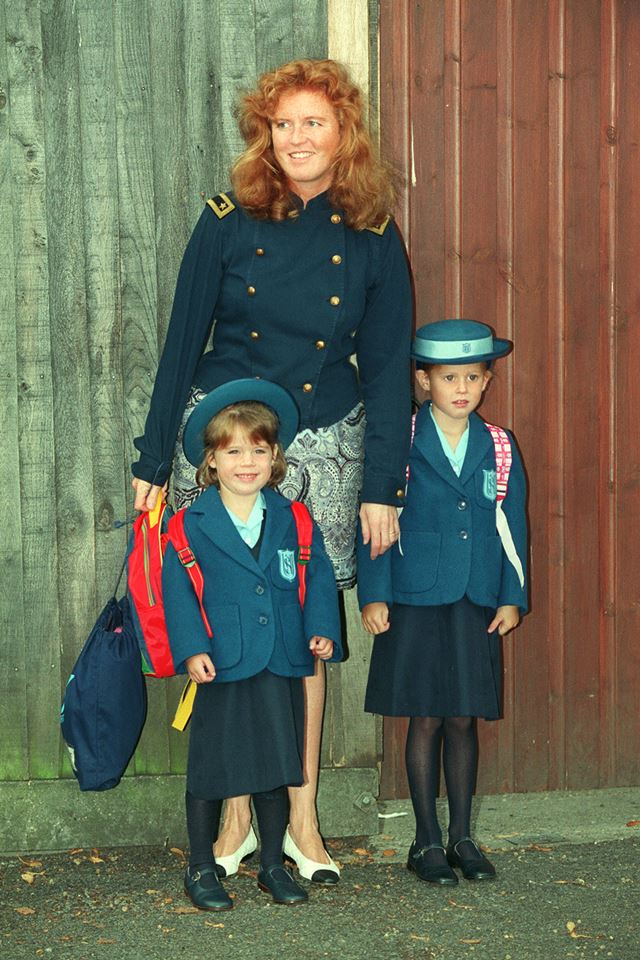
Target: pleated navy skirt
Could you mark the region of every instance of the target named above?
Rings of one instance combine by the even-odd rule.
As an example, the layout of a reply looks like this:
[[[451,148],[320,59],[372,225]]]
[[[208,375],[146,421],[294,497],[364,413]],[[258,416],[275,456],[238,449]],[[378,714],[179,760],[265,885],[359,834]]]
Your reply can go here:
[[[279,676],[265,670],[253,677],[234,682],[200,684],[197,690],[191,722],[186,789],[196,798],[210,800],[268,791],[284,785],[299,786],[303,784],[304,696],[301,679]]]
[[[433,606],[392,605],[390,609],[390,627],[388,632],[375,636],[365,700],[365,710],[385,716],[429,716],[438,717],[471,716],[492,720],[500,718],[502,711],[502,645],[498,631],[487,634],[487,628],[495,614],[494,610],[475,605],[466,597],[452,604]]]

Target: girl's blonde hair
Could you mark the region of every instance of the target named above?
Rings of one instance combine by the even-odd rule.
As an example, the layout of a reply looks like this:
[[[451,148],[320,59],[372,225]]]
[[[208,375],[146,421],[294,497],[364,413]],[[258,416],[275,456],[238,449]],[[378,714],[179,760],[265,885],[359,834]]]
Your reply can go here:
[[[270,479],[266,485],[276,487],[285,476],[287,465],[281,446],[278,441],[279,420],[273,410],[264,404],[254,401],[243,401],[231,405],[218,412],[209,422],[203,433],[204,451],[203,459],[196,473],[196,482],[200,487],[219,486],[216,468],[208,462],[216,450],[229,446],[238,430],[247,434],[252,443],[266,443],[272,448],[277,447]]]
[[[256,89],[242,95],[237,112],[239,128],[247,147],[232,167],[231,180],[238,202],[253,216],[260,219],[283,220],[294,210],[287,179],[275,157],[272,143],[271,124],[283,94],[305,90],[324,94],[336,113],[341,132],[341,140],[335,156],[332,184],[328,192],[332,206],[344,210],[346,223],[357,230],[380,225],[393,208],[396,194],[391,168],[379,159],[364,121],[361,91],[351,80],[345,67],[333,60],[314,60],[302,59],[289,62],[261,76]]]

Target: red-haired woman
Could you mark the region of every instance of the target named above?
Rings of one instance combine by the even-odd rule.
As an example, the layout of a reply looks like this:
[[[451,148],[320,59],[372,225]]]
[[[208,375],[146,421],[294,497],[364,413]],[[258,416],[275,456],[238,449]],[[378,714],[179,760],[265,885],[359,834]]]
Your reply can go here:
[[[288,473],[280,489],[286,496],[306,502],[321,530],[341,589],[355,582],[355,526],[359,507],[363,533],[374,557],[386,550],[398,537],[397,508],[403,495],[410,415],[409,349],[412,300],[408,268],[401,238],[389,215],[395,195],[388,167],[377,158],[364,121],[361,94],[342,65],[330,60],[297,60],[263,75],[255,89],[242,96],[237,121],[247,147],[231,169],[232,190],[208,201],[190,239],[179,273],[172,314],[143,436],[134,441],[140,455],[133,467],[136,510],[151,510],[173,467],[176,504],[184,507],[200,493],[181,448],[181,429],[194,405],[206,393],[227,380],[260,376],[288,388],[300,408],[301,430],[287,451]],[[315,676],[306,682],[305,786],[290,789],[290,824],[284,852],[295,860],[303,876],[318,882],[335,883],[340,875],[322,845],[315,808],[325,675],[321,663]],[[224,828],[216,844],[216,858],[224,874],[234,873],[241,858],[256,848],[247,801],[240,797],[227,805]],[[212,349],[206,349],[213,330]]]

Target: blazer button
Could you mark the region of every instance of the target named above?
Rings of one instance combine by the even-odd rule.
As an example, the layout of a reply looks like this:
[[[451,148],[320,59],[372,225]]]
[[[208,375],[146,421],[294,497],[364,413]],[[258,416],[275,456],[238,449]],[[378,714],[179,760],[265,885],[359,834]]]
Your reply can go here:
[[[257,256],[264,256],[265,251],[264,250],[263,248],[259,247],[255,251]]]
[[[258,618],[258,620],[259,624],[264,625],[268,624],[268,617],[263,615]]]
[[[254,340],[256,340],[260,338],[260,334],[259,332],[254,330],[250,332],[250,338]]]
[[[396,493],[396,497],[399,498],[404,498],[405,496],[405,491],[402,489],[397,489]]]
[[[334,295],[334,296],[330,297],[329,303],[333,306],[338,306],[340,303],[340,297]]]
[[[250,297],[254,296],[256,292],[256,288],[252,286],[248,286],[247,288],[247,292]]]
[[[469,535],[468,531],[462,529],[459,533],[459,538],[465,541],[469,539]]]
[[[336,254],[331,257],[331,262],[336,265],[338,265],[342,263],[342,257],[338,254]]]
[[[457,506],[458,510],[462,511],[466,510],[468,505],[467,501],[463,500],[459,500]]]
[[[332,224],[339,224],[342,222],[342,218],[340,214],[336,213],[332,214],[330,219]]]
[[[304,383],[302,387],[303,392],[308,393],[312,391],[313,387],[311,383]]]
[[[317,350],[321,350],[325,349],[326,345],[326,342],[322,340],[319,340],[315,342],[315,346]]]
[[[258,595],[263,595],[265,591],[265,587],[260,584],[258,584],[255,589],[255,593]]]

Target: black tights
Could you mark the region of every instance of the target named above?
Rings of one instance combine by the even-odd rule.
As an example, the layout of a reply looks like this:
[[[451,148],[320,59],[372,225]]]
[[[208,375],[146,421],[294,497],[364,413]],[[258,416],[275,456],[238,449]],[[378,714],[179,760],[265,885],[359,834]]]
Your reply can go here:
[[[476,780],[478,753],[476,717],[411,717],[409,725],[405,751],[407,773],[416,821],[416,840],[419,847],[442,843],[442,835],[436,812],[436,801],[440,778],[440,756],[442,751],[444,773],[449,807],[449,842],[454,843],[470,834],[471,803]]]
[[[282,862],[282,844],[288,820],[288,793],[285,785],[274,790],[252,795],[258,823],[261,843],[260,859],[262,868],[266,868]],[[205,800],[196,798],[187,790],[186,795],[186,807],[187,825],[190,847],[189,866],[194,868],[215,863],[212,847],[217,838],[222,805],[223,800]]]

